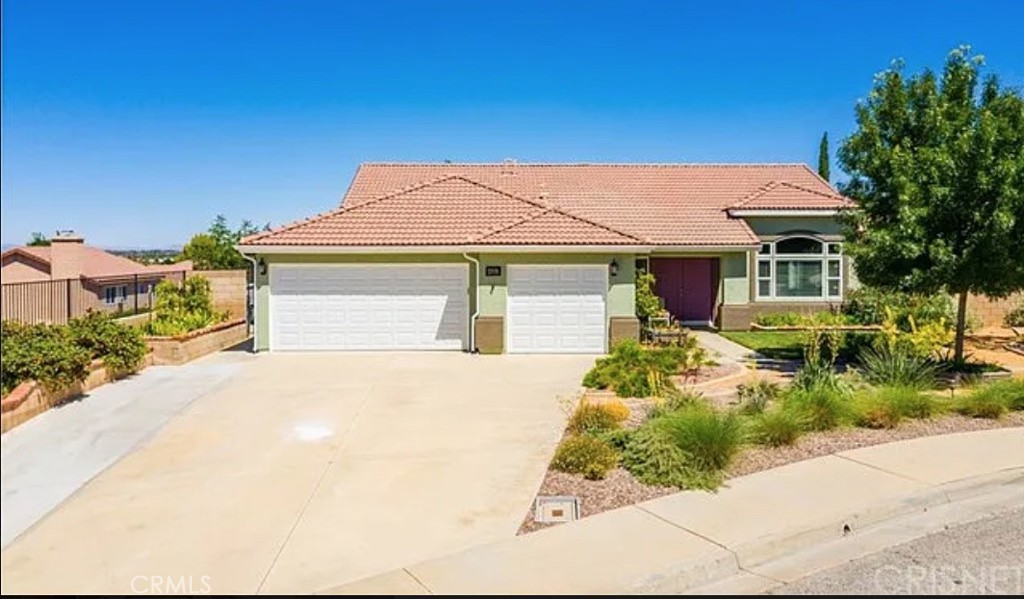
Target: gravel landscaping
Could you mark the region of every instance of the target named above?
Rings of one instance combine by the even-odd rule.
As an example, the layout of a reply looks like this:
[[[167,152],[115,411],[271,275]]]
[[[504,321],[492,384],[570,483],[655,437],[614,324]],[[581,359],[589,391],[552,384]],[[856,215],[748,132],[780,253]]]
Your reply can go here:
[[[921,437],[962,432],[1011,427],[1024,427],[1024,412],[1012,412],[999,419],[970,418],[953,414],[926,420],[909,420],[892,429],[845,428],[805,434],[793,446],[774,448],[747,446],[727,471],[730,479],[804,460],[868,446]],[[618,468],[609,472],[604,480],[587,480],[581,476],[548,470],[537,495],[570,495],[580,498],[581,517],[586,517],[678,492],[676,488],[651,486],[639,482],[626,470]],[[517,534],[524,534],[555,525],[535,522],[532,505]],[[648,409],[650,401],[632,399],[625,402],[636,416]],[[643,418],[632,416],[624,425],[629,427]]]

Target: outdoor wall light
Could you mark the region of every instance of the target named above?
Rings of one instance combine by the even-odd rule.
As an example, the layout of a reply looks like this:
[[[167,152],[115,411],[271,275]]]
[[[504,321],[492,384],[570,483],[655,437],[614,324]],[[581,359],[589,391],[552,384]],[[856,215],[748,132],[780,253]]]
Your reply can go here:
[[[614,258],[609,265],[609,273],[611,277],[616,277],[618,274],[619,265]]]
[[[266,261],[261,257],[258,261],[259,274],[264,277],[267,273],[267,265]]]

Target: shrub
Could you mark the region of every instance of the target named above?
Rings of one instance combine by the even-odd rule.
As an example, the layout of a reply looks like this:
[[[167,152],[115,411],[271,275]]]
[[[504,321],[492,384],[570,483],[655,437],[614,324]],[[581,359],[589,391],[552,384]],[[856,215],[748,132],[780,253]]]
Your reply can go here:
[[[855,401],[856,421],[858,425],[870,428],[895,428],[905,418],[919,419],[931,417],[940,410],[939,402],[936,398],[921,392],[917,387],[888,386],[869,390],[858,396]]]
[[[938,365],[928,357],[919,355],[915,352],[903,347],[883,344],[876,348],[865,348],[860,355],[861,371],[865,379],[872,384],[928,389],[935,386]]]
[[[109,316],[101,312],[89,311],[86,315],[69,321],[68,328],[75,343],[87,351],[92,359],[102,359],[105,365],[112,370],[119,372],[134,371],[141,363],[146,354],[147,348],[139,329],[118,323]]]
[[[3,322],[0,326],[0,376],[4,396],[25,380],[36,380],[51,392],[64,388],[85,379],[91,359],[88,351],[76,344],[68,327],[44,324],[27,325],[13,322]]]
[[[831,365],[818,361],[808,361],[796,372],[791,383],[791,388],[808,391],[819,389],[825,389],[834,391],[838,393],[845,393],[848,389]]]
[[[635,302],[636,316],[641,322],[646,324],[651,317],[659,315],[662,311],[661,301],[655,292],[655,278],[653,274],[649,272],[638,272],[636,276],[635,285]]]
[[[955,407],[955,411],[962,415],[976,418],[997,419],[1003,416],[1007,411],[1007,406],[1001,399],[991,394],[977,391],[966,395],[957,400]]]
[[[758,444],[772,447],[776,447],[792,445],[801,435],[805,425],[794,412],[779,409],[773,409],[760,414],[752,420],[750,432],[751,439]]]
[[[599,480],[604,478],[608,472],[618,464],[618,456],[616,452],[607,442],[590,435],[579,435],[566,438],[558,447],[550,466],[556,470],[572,474],[579,474],[590,480]]]
[[[847,293],[843,311],[852,322],[864,325],[880,325],[886,320],[886,308],[892,310],[895,321],[900,330],[910,331],[909,318],[913,317],[918,325],[942,321],[955,323],[955,313],[952,301],[946,294],[919,295],[896,292],[889,292],[864,286]]]
[[[954,331],[948,322],[943,319],[919,324],[913,316],[906,317],[909,330],[902,327],[897,323],[893,310],[886,308],[887,317],[883,322],[879,341],[885,348],[896,349],[924,357],[941,356],[942,351],[954,340]]]
[[[789,412],[809,429],[818,431],[833,429],[849,421],[852,415],[851,403],[848,394],[836,388],[825,386],[819,386],[804,388],[793,386],[788,391],[783,400],[783,408]]]
[[[762,379],[750,385],[740,385],[737,387],[741,413],[751,415],[762,413],[765,409],[769,402],[778,398],[781,391],[779,385],[767,380]]]
[[[1005,324],[1009,327],[1024,327],[1024,300],[1022,300],[1009,312],[1005,315],[1004,320]]]
[[[623,451],[629,442],[634,432],[633,430],[621,428],[605,431],[596,435],[598,439],[602,440],[615,449],[619,451]]]
[[[690,458],[673,440],[668,433],[651,422],[632,433],[622,455],[622,465],[638,480],[644,484],[685,489],[713,489],[720,485],[722,477],[719,472],[705,472],[693,467]]]
[[[147,324],[146,332],[153,335],[166,336],[178,335],[210,326],[225,319],[225,314],[213,311],[212,298],[209,281],[204,277],[196,275],[187,278],[180,286],[169,280],[161,281],[155,288],[156,299],[153,311],[153,319]]]
[[[616,429],[619,425],[629,414],[628,408],[622,405],[625,410],[625,415],[618,409],[603,403],[595,403],[582,401],[570,418],[567,429],[570,434],[594,434]]]
[[[1024,379],[1006,379],[979,386],[969,394],[959,399],[956,405],[956,411],[966,416],[986,418],[998,418],[1010,410],[1019,411],[1024,409]]]
[[[676,389],[673,388],[657,399],[655,404],[648,414],[649,418],[653,419],[688,407],[702,401],[702,395],[696,392]]]
[[[804,322],[804,316],[796,312],[778,312],[776,313],[760,313],[755,317],[755,321],[758,325],[775,327],[782,326],[801,326]]]
[[[629,418],[631,411],[629,407],[619,399],[615,399],[606,401],[599,404],[603,410],[611,414],[615,419],[619,423],[623,422]]]
[[[613,389],[619,397],[648,397],[660,395],[673,387],[670,377],[681,372],[693,371],[708,362],[704,350],[698,346],[695,337],[688,337],[682,345],[668,346],[649,349],[632,340],[622,341],[614,346],[610,355],[600,359],[584,378],[583,385],[590,388]]]
[[[742,425],[737,415],[730,412],[720,412],[708,406],[694,405],[657,419],[654,424],[666,431],[680,449],[689,456],[694,467],[705,472],[724,470],[739,451],[743,438]]]

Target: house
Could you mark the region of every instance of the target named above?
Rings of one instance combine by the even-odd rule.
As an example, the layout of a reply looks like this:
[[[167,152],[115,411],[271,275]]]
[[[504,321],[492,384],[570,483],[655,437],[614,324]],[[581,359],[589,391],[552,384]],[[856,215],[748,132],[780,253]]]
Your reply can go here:
[[[52,282],[72,281],[74,285],[68,285],[67,295],[76,294],[71,303],[95,309],[118,311],[135,308],[137,297],[148,307],[153,285],[172,274],[180,278],[193,269],[191,261],[168,265],[144,265],[84,243],[84,238],[71,231],[58,231],[48,246],[18,246],[3,252],[0,278],[5,288],[5,300],[33,303],[37,295],[38,303],[52,302],[48,297],[54,294]],[[16,286],[18,291],[6,292]]]
[[[484,353],[605,352],[614,341],[639,336],[634,300],[636,271],[648,270],[657,277],[656,291],[673,316],[686,324],[743,330],[762,312],[821,309],[838,303],[856,282],[844,251],[836,214],[851,203],[804,164],[524,164],[508,161],[496,164],[413,164],[371,163],[360,166],[339,209],[245,238],[238,247],[256,262],[256,349],[261,350],[478,350]]]

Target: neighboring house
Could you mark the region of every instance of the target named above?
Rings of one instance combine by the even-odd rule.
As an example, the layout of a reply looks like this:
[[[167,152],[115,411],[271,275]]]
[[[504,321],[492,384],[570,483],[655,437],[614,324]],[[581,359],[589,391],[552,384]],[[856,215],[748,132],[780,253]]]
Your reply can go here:
[[[2,269],[0,275],[3,285],[22,287],[21,292],[8,294],[22,302],[30,302],[33,296],[38,295],[41,302],[49,302],[53,294],[45,282],[70,281],[75,285],[69,288],[68,294],[80,292],[94,297],[73,300],[76,305],[85,305],[91,308],[117,311],[134,308],[137,293],[147,307],[153,286],[172,273],[181,278],[183,272],[192,271],[191,261],[168,265],[144,265],[85,244],[83,238],[71,232],[58,232],[49,246],[18,246],[2,252]]]
[[[501,164],[362,164],[339,209],[243,239],[238,249],[256,259],[256,348],[260,350],[470,350],[492,353],[605,352],[615,340],[639,336],[634,303],[636,269],[648,269],[656,275],[658,294],[674,317],[687,324],[744,330],[759,312],[818,309],[842,302],[845,291],[855,284],[842,244],[836,212],[851,204],[804,164],[520,164],[508,160]]]

